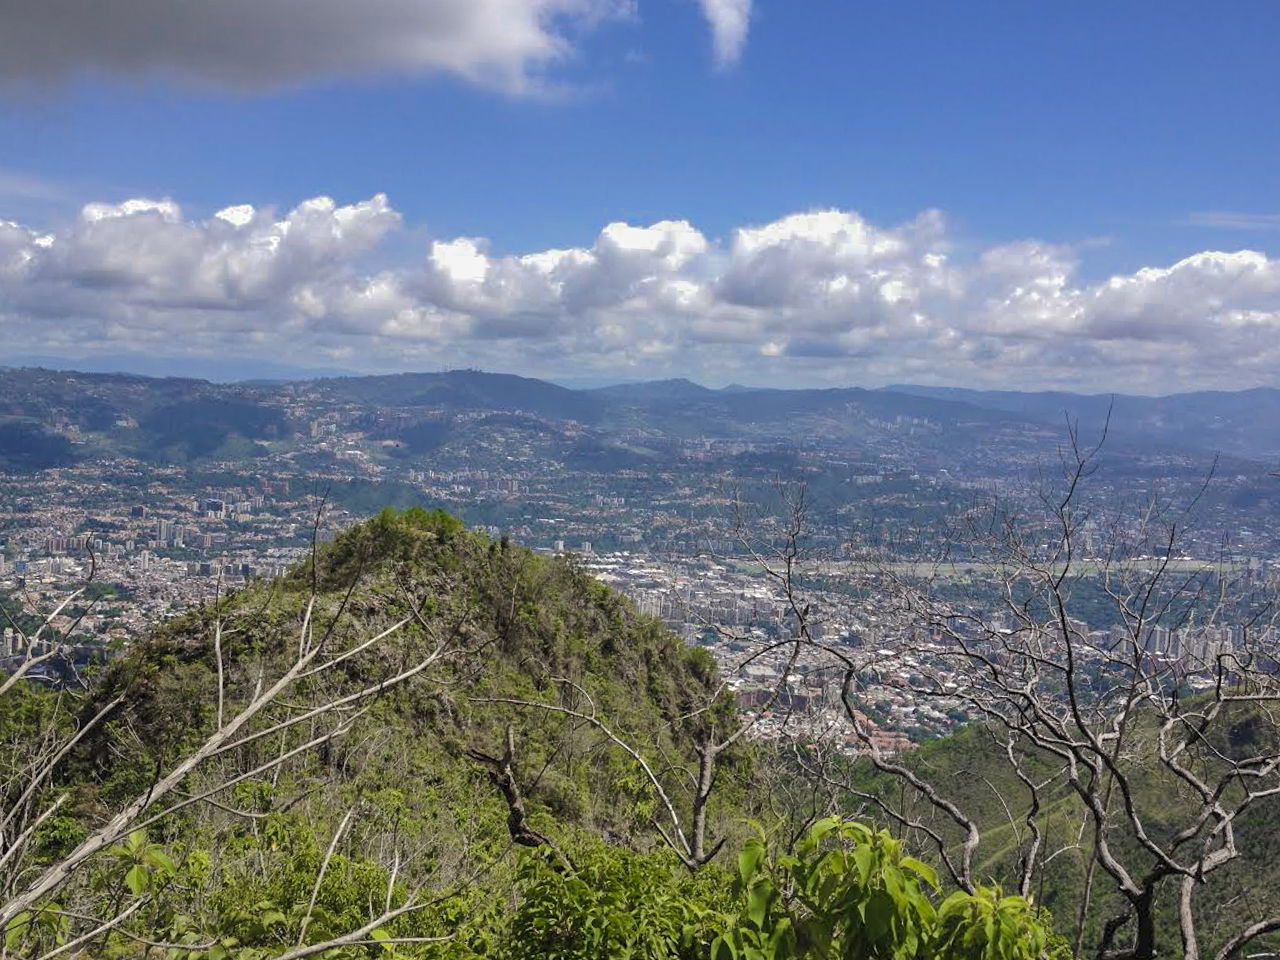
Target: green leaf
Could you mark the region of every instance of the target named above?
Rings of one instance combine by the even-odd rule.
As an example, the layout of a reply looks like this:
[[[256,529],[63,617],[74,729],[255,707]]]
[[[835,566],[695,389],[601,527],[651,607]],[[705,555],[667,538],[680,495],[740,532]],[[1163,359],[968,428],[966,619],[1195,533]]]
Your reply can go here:
[[[787,955],[782,952],[782,946],[785,940],[788,944],[793,937],[790,918],[782,917],[778,922],[769,940],[770,951],[775,958]]]
[[[815,842],[819,842],[830,833],[841,825],[841,821],[833,817],[829,817],[817,821],[810,830],[810,836]]]
[[[723,957],[728,957],[728,960],[737,960],[737,951],[733,946],[732,942],[723,937],[717,937],[712,943],[712,960],[723,960]]]
[[[10,922],[5,931],[5,946],[10,949],[15,948],[25,935],[32,919],[29,911],[23,911],[15,916]]]
[[[873,866],[872,862],[873,856],[872,848],[865,845],[858,845],[853,852],[853,859],[858,871],[859,884],[864,887],[868,884],[872,871]]]
[[[387,942],[392,939],[390,933],[384,928],[380,927],[373,930],[370,934],[371,938],[379,942],[387,951],[394,951],[394,944]]]
[[[127,873],[125,877],[126,884],[131,892],[136,896],[142,895],[148,889],[150,877],[145,867],[141,864],[135,864]]]
[[[890,930],[895,910],[895,904],[893,898],[883,891],[876,891],[867,902],[865,916],[867,932],[872,939],[880,941]]]
[[[765,853],[765,845],[755,838],[746,842],[738,858],[738,871],[741,882],[745,887],[750,881],[751,877],[755,874],[759,864]]]
[[[764,928],[766,915],[773,896],[773,887],[768,881],[761,881],[750,888],[748,900],[748,917],[757,928]]]
[[[902,866],[913,871],[935,889],[939,888],[939,879],[935,870],[927,864],[910,856],[902,858],[901,863]]]
[[[167,874],[175,873],[178,869],[175,861],[159,848],[152,846],[143,855],[143,860],[152,867]]]

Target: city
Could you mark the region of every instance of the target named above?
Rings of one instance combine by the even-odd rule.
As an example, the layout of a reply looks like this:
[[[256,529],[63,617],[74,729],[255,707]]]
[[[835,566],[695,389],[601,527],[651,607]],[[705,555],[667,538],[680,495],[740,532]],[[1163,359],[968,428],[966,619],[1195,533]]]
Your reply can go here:
[[[918,416],[887,421],[841,408],[857,427],[786,439],[750,422],[701,436],[653,426],[609,427],[522,408],[460,409],[447,396],[386,406],[341,398],[344,381],[218,390],[251,397],[280,418],[282,436],[180,464],[108,452],[139,425],[122,414],[106,433],[87,430],[76,405],[65,402],[45,414],[40,427],[88,451],[78,463],[0,476],[0,592],[29,617],[52,610],[78,589],[94,592],[48,622],[44,637],[66,639],[82,664],[116,655],[164,620],[262,578],[280,576],[318,543],[388,505],[423,504],[456,512],[479,532],[574,560],[691,642],[708,647],[744,706],[786,683],[785,707],[754,727],[757,736],[795,735],[832,727],[831,663],[809,654],[784,677],[787,648],[756,654],[798,629],[784,593],[752,562],[742,518],[754,510],[759,530],[789,486],[810,496],[804,541],[807,599],[819,612],[805,629],[834,645],[876,651],[878,660],[896,665],[859,705],[896,751],[954,729],[971,718],[958,699],[918,696],[909,679],[938,642],[886,621],[866,598],[851,598],[847,559],[856,544],[901,562],[922,562],[960,548],[954,523],[984,502],[1032,512],[1037,497],[1027,480],[1060,453],[1060,438],[1041,424],[1014,421],[976,450],[956,443],[944,420]],[[1204,459],[1189,450],[1127,456],[1119,439],[1115,465],[1087,491],[1098,505],[1196,497],[1199,513],[1179,539],[1177,561],[1189,570],[1229,572],[1261,590],[1280,572],[1280,532],[1266,521],[1275,495],[1264,467],[1237,460],[1202,492]],[[1183,645],[1204,661],[1209,640],[1153,624],[1142,641],[1154,655],[1177,657]],[[95,378],[18,370],[20,376],[101,399]],[[1086,557],[1118,534],[1098,517],[1077,534]],[[1093,646],[1102,651],[1119,625],[1102,609]],[[452,439],[424,453],[412,446],[426,426]],[[637,451],[660,451],[661,467],[640,468]],[[954,579],[977,600],[986,589],[962,574]],[[17,631],[4,627],[4,653],[16,656]]]

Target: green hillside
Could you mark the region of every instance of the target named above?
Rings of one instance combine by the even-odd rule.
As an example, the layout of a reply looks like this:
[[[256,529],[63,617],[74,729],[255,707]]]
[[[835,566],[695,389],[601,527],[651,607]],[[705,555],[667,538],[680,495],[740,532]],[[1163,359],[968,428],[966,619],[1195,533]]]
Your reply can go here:
[[[76,691],[7,684],[0,700],[0,765],[6,823],[23,829],[0,853],[0,932],[2,956],[205,960],[457,958],[461,960],[808,958],[1023,960],[1066,956],[1038,909],[993,887],[956,891],[888,834],[854,822],[811,820],[795,832],[782,826],[762,754],[744,740],[723,748],[710,769],[697,759],[741,722],[709,659],[574,565],[471,533],[447,513],[414,509],[383,514],[342,534],[280,580],[260,582],[160,627]],[[688,844],[699,818],[692,798],[706,768],[715,787],[706,810],[706,855]]]
[[[468,749],[498,750],[506,723],[517,728],[522,767],[539,776],[529,798],[551,821],[629,836],[646,833],[623,797],[593,789],[598,783],[625,780],[631,765],[597,744],[594,732],[567,728],[563,718],[548,712],[475,702],[488,695],[558,702],[566,680],[589,692],[599,712],[625,738],[678,758],[689,745],[690,729],[675,719],[702,706],[715,689],[715,673],[705,653],[685,647],[666,629],[563,559],[540,558],[529,551],[463,532],[456,519],[415,509],[398,516],[388,512],[342,535],[283,581],[261,584],[163,627],[109,671],[86,710],[119,695],[126,702],[82,752],[103,790],[132,789],[159,751],[194,737],[211,719],[210,689],[215,681],[210,621],[218,615],[232,643],[230,689],[250,682],[258,661],[278,642],[287,656],[314,586],[318,600],[313,618],[338,634],[329,642],[343,644],[342,632],[372,634],[408,614],[415,616],[381,657],[402,656],[446,633],[458,637],[456,649],[436,668],[377,699],[370,716],[387,735],[367,744],[336,747],[325,773],[340,773],[335,791],[368,796],[392,789],[400,816],[434,816],[440,806],[426,790],[405,790],[407,784],[449,786],[472,796],[488,793],[483,769],[464,755]],[[356,658],[335,686],[316,693],[336,698],[378,676],[383,663]],[[118,741],[135,743],[137,753],[122,758]]]
[[[976,877],[1011,888],[1017,883],[1032,834],[1026,821],[1032,795],[1008,761],[1004,748],[983,725],[972,725],[955,734],[926,743],[909,759],[908,766],[976,821],[982,833],[975,860]],[[1057,929],[1075,943],[1083,911],[1083,955],[1092,955],[1107,920],[1123,912],[1124,902],[1112,879],[1095,866],[1091,895],[1085,907],[1086,878],[1093,852],[1092,827],[1082,800],[1061,774],[1041,792],[1037,822],[1043,838],[1042,867],[1033,878],[1031,894],[1055,916]],[[1234,826],[1241,857],[1216,871],[1197,891],[1196,904],[1202,952],[1211,956],[1235,933],[1280,911],[1280,796],[1263,798],[1245,811]],[[1131,783],[1134,807],[1150,837],[1163,845],[1187,826],[1200,804],[1190,789],[1159,762],[1156,724],[1141,714],[1127,735],[1126,770]],[[1236,703],[1223,722],[1187,760],[1188,766],[1205,779],[1221,758],[1272,757],[1278,750],[1276,724],[1259,707]],[[964,837],[957,825],[901,780],[862,764],[850,773],[852,783],[942,835],[956,854]],[[1102,790],[1114,826],[1106,833],[1119,861],[1138,877],[1152,869],[1156,859],[1141,847],[1124,815],[1124,802],[1120,789]],[[1177,912],[1178,880],[1170,877],[1159,884],[1155,902],[1157,947],[1162,956],[1181,952]],[[1034,782],[1048,781],[1061,766],[1029,748],[1017,752],[1025,774]],[[908,840],[924,851],[932,846],[921,830],[907,830]],[[869,804],[862,814],[889,823],[889,818]],[[1232,786],[1223,799],[1230,801],[1237,787]],[[1251,949],[1264,950],[1262,940]]]
[[[328,872],[335,885],[324,923],[336,931],[364,907],[372,886],[389,884],[386,865],[398,856],[398,897],[420,888],[446,898],[450,908],[414,914],[408,929],[432,936],[502,891],[511,891],[522,859],[514,856],[510,810],[483,757],[501,756],[510,726],[529,830],[569,856],[599,858],[600,842],[653,856],[653,868],[679,886],[682,869],[653,827],[655,793],[628,753],[611,745],[595,727],[558,712],[486,701],[501,697],[595,710],[611,731],[661,769],[676,804],[698,731],[734,719],[709,658],[571,564],[469,533],[447,514],[417,510],[384,514],[346,532],[283,580],[258,584],[157,629],[97,679],[83,702],[29,688],[3,698],[4,740],[37,738],[41,730],[81,723],[113,703],[108,719],[90,730],[69,756],[53,789],[70,789],[71,802],[40,829],[38,861],[49,862],[64,854],[218,727],[218,649],[223,653],[225,717],[247,704],[262,676],[277,677],[295,657],[309,604],[310,640],[345,651],[405,620],[389,639],[343,659],[338,668],[302,682],[252,725],[259,731],[380,682],[429,649],[446,650],[430,669],[364,700],[336,718],[342,734],[259,775],[243,776],[313,738],[326,721],[295,724],[219,756],[184,782],[180,795],[195,796],[230,780],[231,785],[150,825],[144,843],[198,876],[199,896],[169,889],[168,906],[150,924],[174,924],[180,916],[232,930],[272,916],[304,901],[329,839],[339,834],[342,870]],[[741,834],[750,764],[741,751],[724,759],[709,824],[713,837]],[[70,895],[88,900],[109,878],[110,866],[96,865]],[[255,936],[270,943],[269,923]]]

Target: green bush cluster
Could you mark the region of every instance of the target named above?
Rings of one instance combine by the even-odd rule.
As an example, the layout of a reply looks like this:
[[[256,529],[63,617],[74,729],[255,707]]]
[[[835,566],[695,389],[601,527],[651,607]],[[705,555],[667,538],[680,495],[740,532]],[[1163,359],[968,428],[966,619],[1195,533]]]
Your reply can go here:
[[[898,840],[858,822],[829,819],[816,823],[790,850],[771,843],[762,832],[739,848],[736,874],[713,865],[692,874],[668,852],[638,853],[582,835],[568,852],[547,848],[523,851],[509,883],[465,884],[370,932],[365,942],[329,949],[318,955],[328,960],[601,960],[1067,960],[1069,953],[1043,913],[1019,896],[1005,896],[995,887],[945,894],[931,867],[906,855]],[[382,904],[403,905],[406,893],[378,865],[339,854],[329,859],[298,818],[274,816],[253,842],[242,845],[265,869],[259,874],[221,870],[206,851],[190,851],[181,859],[140,831],[105,853],[92,878],[102,902],[118,912],[132,909],[129,921],[102,936],[81,958],[191,960],[270,960],[306,943],[319,943],[360,927]],[[11,956],[38,956],[69,942],[67,918],[60,904],[49,904],[12,922],[3,937]]]
[[[942,886],[933,867],[906,854],[903,845],[889,833],[858,822],[827,818],[815,823],[789,851],[774,853],[763,834],[746,842],[738,857],[736,886],[742,909],[712,947],[710,960],[927,960],[1032,960],[1063,952],[1064,943],[1052,935],[1048,918],[1020,896],[1004,896],[997,886],[955,891],[938,901]]]

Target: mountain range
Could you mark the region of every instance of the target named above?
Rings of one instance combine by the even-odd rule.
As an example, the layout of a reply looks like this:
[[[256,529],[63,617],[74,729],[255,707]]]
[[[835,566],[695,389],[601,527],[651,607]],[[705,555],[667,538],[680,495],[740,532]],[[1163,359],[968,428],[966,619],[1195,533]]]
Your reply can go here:
[[[214,383],[206,380],[0,367],[0,468],[33,469],[59,465],[98,451],[171,461],[252,456],[265,444],[286,440],[323,412],[339,411],[368,436],[423,454],[491,428],[526,430],[572,448],[601,445],[641,456],[660,456],[665,442],[705,437],[775,445],[816,443],[863,450],[907,438],[920,456],[949,455],[981,446],[1061,441],[1068,422],[1077,422],[1083,437],[1097,436],[1108,421],[1114,444],[1132,452],[1177,453],[1206,461],[1215,454],[1267,463],[1280,458],[1280,389],[1261,388],[1238,392],[1203,392],[1154,397],[989,391],[908,385],[879,388],[768,389],[733,386],[713,390],[682,378],[573,390],[542,380],[470,370],[271,382]]]

